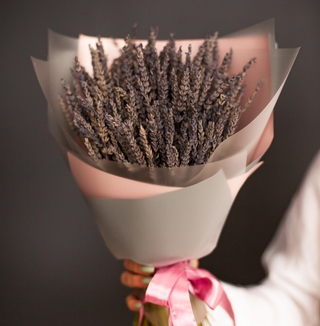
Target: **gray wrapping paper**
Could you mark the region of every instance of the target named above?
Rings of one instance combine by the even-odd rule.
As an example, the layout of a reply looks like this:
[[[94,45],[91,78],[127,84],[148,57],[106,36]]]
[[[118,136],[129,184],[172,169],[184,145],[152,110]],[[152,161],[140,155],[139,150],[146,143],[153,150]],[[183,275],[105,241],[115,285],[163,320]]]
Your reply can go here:
[[[172,264],[184,260],[200,258],[210,253],[215,247],[233,200],[223,172],[220,171],[209,179],[190,187],[156,196],[139,199],[116,199],[94,198],[84,197],[92,213],[106,244],[115,257],[119,259],[129,258],[139,263],[158,267]]]

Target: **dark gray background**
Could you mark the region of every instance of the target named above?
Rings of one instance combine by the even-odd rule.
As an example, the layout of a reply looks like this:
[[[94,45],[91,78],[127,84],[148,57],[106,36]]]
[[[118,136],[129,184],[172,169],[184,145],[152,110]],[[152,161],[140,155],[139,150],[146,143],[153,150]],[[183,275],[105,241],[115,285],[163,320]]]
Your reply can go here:
[[[303,47],[275,109],[275,140],[264,158],[265,163],[243,187],[234,205],[215,253],[204,259],[201,264],[223,280],[240,284],[259,282],[264,275],[259,258],[271,238],[310,161],[319,148],[320,96],[319,88],[320,26],[320,0],[292,1],[270,0],[266,1],[246,0],[203,1],[149,0],[103,1],[57,0],[21,1],[1,1],[0,19],[1,33],[1,98],[1,117],[0,140],[1,147],[0,246],[0,325],[7,326],[47,326],[130,325],[132,314],[125,309],[124,297],[129,292],[120,285],[119,277],[123,265],[109,254],[53,139],[47,130],[46,103],[31,66],[30,55],[45,59],[47,49],[47,28],[71,36],[83,34],[124,37],[136,21],[139,25],[138,37],[147,37],[149,25],[160,26],[160,37],[165,38],[173,31],[178,38],[202,38],[217,30],[223,35],[273,17],[276,18],[276,38],[281,47]]]

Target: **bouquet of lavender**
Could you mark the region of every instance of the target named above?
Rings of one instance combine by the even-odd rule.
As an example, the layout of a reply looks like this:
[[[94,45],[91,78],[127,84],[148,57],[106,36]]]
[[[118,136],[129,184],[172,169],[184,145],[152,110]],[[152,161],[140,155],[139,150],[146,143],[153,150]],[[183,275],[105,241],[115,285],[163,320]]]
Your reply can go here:
[[[270,145],[273,135],[273,109],[298,50],[276,50],[272,22],[268,21],[219,40],[216,34],[203,40],[189,40],[177,41],[171,36],[169,41],[156,41],[156,29],[151,29],[148,40],[136,40],[134,36],[119,40],[82,36],[77,40],[52,33],[49,34],[49,60],[45,62],[33,58],[35,70],[49,104],[50,129],[61,147],[73,175],[91,210],[108,248],[119,259],[129,258],[139,263],[157,266],[157,271],[146,292],[145,301],[169,307],[169,325],[195,325],[205,320],[204,306],[221,307],[234,319],[231,306],[219,282],[208,271],[191,269],[186,261],[200,258],[210,253],[215,247],[229,210],[238,191],[247,178],[259,165],[258,161]],[[154,323],[156,313],[151,313],[147,309],[141,313],[141,321],[144,313]]]
[[[152,28],[147,45],[144,47],[128,37],[120,57],[114,60],[109,68],[102,41],[97,41],[95,49],[90,46],[92,60],[93,76],[89,75],[77,58],[72,72],[74,89],[63,81],[64,97],[60,97],[61,106],[69,126],[79,134],[88,150],[88,154],[95,162],[102,159],[151,167],[176,167],[206,164],[214,151],[225,139],[234,134],[241,115],[249,106],[261,86],[261,80],[245,104],[241,103],[244,87],[243,82],[250,66],[255,62],[255,58],[251,59],[238,74],[229,76],[229,72],[232,61],[232,50],[225,55],[219,66],[218,59],[217,35],[206,39],[200,46],[192,61],[191,58],[192,52],[190,44],[184,59],[181,46],[177,51],[173,36],[158,55],[156,47],[156,32]]]

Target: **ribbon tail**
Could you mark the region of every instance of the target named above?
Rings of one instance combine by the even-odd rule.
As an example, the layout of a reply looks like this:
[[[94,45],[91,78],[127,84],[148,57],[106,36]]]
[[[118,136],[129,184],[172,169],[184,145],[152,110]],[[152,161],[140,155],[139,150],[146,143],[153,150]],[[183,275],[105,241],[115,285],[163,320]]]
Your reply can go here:
[[[184,271],[179,278],[173,288],[170,295],[169,302],[169,309],[170,319],[173,326],[198,326],[194,316],[190,300],[189,293],[189,283],[186,272]]]
[[[234,326],[236,326],[235,318],[232,306],[225,292],[223,291],[219,305],[227,312],[232,319],[234,323]]]
[[[233,321],[235,326],[235,319],[233,310],[230,302],[224,290],[220,281],[210,273],[208,271],[201,269],[190,269],[190,267],[187,271],[189,280],[191,285],[189,289],[196,297],[203,301],[213,310],[219,305],[225,310]]]
[[[139,324],[137,325],[141,326],[142,324],[143,319],[144,315],[144,307],[143,302],[142,302],[139,313]]]

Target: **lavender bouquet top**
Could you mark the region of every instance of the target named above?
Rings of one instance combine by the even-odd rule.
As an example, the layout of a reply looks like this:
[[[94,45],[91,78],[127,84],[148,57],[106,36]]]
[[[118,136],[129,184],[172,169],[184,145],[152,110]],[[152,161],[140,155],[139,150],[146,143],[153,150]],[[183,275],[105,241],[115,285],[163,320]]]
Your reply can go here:
[[[63,81],[64,96],[60,98],[60,104],[70,127],[78,133],[83,140],[90,157],[96,161],[103,159],[152,167],[176,167],[203,164],[207,162],[218,145],[234,133],[241,115],[249,106],[261,86],[261,80],[245,103],[241,102],[244,92],[244,80],[248,70],[255,61],[253,57],[238,74],[229,74],[233,53],[231,48],[219,65],[217,34],[206,39],[199,47],[192,59],[192,47],[188,45],[188,51],[184,54],[181,46],[177,49],[173,35],[158,54],[156,46],[156,30],[151,28],[149,38],[145,47],[128,36],[118,58],[114,59],[109,68],[103,45],[99,38],[95,48],[90,46],[93,73],[91,77],[76,57],[72,71],[74,88]]]

